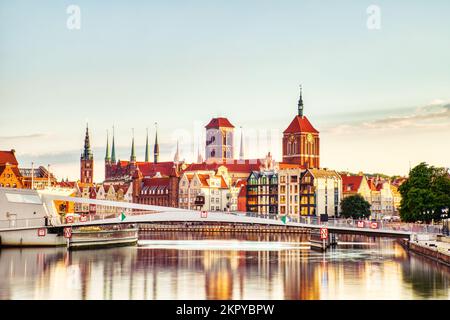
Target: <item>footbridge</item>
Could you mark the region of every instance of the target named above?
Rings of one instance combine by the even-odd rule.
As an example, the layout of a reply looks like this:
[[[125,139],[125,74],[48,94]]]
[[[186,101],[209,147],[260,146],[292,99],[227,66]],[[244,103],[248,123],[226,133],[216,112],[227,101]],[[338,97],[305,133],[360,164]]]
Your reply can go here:
[[[329,233],[354,234],[373,236],[381,236],[409,238],[416,233],[438,233],[439,229],[428,226],[411,224],[396,224],[371,221],[357,221],[342,219],[331,219],[327,222],[321,222],[315,217],[290,217],[283,218],[277,215],[269,216],[258,216],[253,213],[229,212],[209,212],[131,203],[70,197],[54,195],[45,195],[44,198],[49,208],[55,200],[114,208],[115,213],[89,214],[75,218],[72,223],[52,220],[52,224],[64,227],[74,227],[118,224],[125,223],[148,224],[182,223],[203,224],[253,225],[265,226],[281,226],[287,229],[292,228],[314,229],[327,228]]]

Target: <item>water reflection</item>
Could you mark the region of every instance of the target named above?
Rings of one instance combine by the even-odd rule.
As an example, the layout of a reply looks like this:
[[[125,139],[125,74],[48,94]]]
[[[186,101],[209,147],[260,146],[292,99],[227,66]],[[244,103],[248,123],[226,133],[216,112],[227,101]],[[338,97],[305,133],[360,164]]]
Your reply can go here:
[[[341,246],[324,254],[308,250],[301,244],[307,240],[306,236],[290,234],[282,235],[267,234],[227,235],[221,234],[220,249],[213,249],[185,246],[196,239],[217,241],[217,234],[148,233],[143,235],[141,246],[100,250],[66,252],[65,248],[49,249],[4,249],[0,251],[0,299],[7,299],[424,299],[450,299],[450,269],[408,253],[392,239],[375,239],[359,236],[340,237]],[[292,244],[274,250],[272,242]],[[151,240],[159,240],[160,246],[154,247]],[[236,246],[236,240],[241,241],[243,250]],[[257,243],[257,249],[251,249]],[[269,247],[265,250],[266,242]]]

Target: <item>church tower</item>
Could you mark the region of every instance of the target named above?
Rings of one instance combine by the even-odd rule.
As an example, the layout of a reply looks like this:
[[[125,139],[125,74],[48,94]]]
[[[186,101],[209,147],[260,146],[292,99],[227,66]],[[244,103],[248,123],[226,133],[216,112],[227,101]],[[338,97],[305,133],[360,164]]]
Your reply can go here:
[[[304,108],[302,96],[302,88],[300,85],[300,97],[298,103],[298,113],[287,128],[283,133],[282,149],[283,155],[283,163],[296,164],[300,165],[304,168],[320,168],[320,163],[319,132],[315,129],[304,114]]]
[[[80,162],[80,177],[81,183],[92,184],[93,184],[94,164],[93,158],[93,154],[91,150],[88,125],[86,125],[86,130],[84,148],[82,155],[81,153]]]
[[[222,162],[234,159],[234,147],[233,143],[234,137],[234,126],[230,123],[228,119],[224,118],[213,118],[206,126],[206,143],[205,156],[207,162]]]

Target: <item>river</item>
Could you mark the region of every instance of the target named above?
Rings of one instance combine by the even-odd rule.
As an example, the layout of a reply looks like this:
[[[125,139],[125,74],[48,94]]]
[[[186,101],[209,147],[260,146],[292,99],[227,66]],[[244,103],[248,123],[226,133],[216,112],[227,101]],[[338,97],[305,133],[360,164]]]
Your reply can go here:
[[[339,236],[339,246],[325,253],[312,251],[308,248],[306,235],[288,234],[253,234],[141,233],[138,247],[129,247],[69,252],[64,248],[0,249],[0,299],[352,299],[450,299],[450,268],[416,255],[408,253],[393,239],[356,236]]]

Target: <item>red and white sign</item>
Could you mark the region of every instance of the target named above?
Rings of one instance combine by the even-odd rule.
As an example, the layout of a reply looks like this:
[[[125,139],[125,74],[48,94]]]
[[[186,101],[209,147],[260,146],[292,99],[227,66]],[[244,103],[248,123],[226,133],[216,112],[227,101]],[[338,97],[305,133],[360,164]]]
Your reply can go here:
[[[38,231],[38,236],[41,237],[45,237],[46,235],[46,233],[47,229],[45,228],[39,228]]]
[[[323,240],[328,238],[328,229],[326,228],[321,228],[320,231],[320,238]]]
[[[74,222],[74,216],[70,215],[71,216],[66,216],[66,223],[70,224]]]
[[[80,222],[87,222],[87,216],[85,215],[81,215],[80,218]]]
[[[372,230],[373,229],[378,229],[378,222],[371,222],[370,226]]]
[[[357,227],[360,228],[364,228],[364,221],[357,221]]]
[[[64,237],[67,238],[71,238],[72,236],[72,228],[70,227],[65,227],[64,230]]]
[[[207,218],[208,214],[208,212],[206,211],[201,211],[201,218]]]

